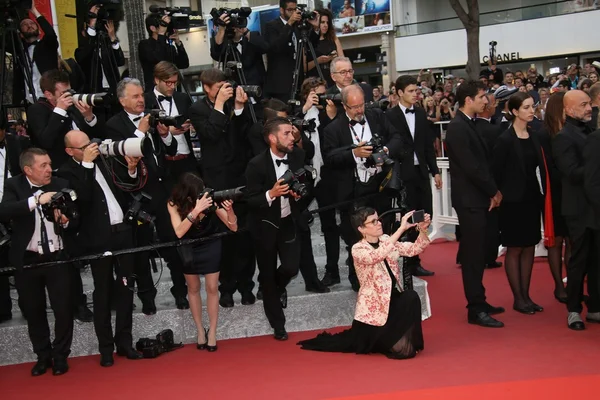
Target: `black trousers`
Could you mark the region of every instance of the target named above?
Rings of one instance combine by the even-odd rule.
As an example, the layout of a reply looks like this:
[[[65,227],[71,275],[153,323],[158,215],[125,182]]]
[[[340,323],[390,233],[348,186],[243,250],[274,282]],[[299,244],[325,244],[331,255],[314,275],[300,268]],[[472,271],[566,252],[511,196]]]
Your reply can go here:
[[[486,236],[485,253],[485,265],[492,264],[498,259],[498,249],[501,243],[499,228],[499,211],[497,207],[488,212],[487,215]],[[455,230],[456,239],[459,243],[461,239],[461,232],[460,225],[456,225]],[[457,264],[461,264],[460,245],[457,253],[456,260]]]
[[[259,277],[259,282],[263,292],[263,304],[266,316],[273,329],[283,329],[286,321],[280,299],[281,295],[292,278],[297,275],[299,268],[300,249],[293,217],[289,216],[281,220],[274,241],[267,241],[260,237],[254,237],[258,267],[260,272]],[[281,262],[281,266],[277,268],[277,255]]]
[[[28,333],[35,352],[39,360],[56,359],[65,359],[69,356],[73,335],[73,310],[71,292],[70,266],[66,264],[61,264],[56,266],[43,267],[28,269],[19,269],[15,275],[15,282],[23,311],[27,316]],[[55,340],[50,343],[50,334],[46,308],[46,293],[47,289],[55,320]],[[24,256],[24,264],[47,262],[56,260],[50,256],[41,256],[36,253],[26,252]]]
[[[589,299],[587,303],[588,312],[600,312],[600,299],[598,283],[599,268],[598,265],[599,260],[598,253],[600,250],[600,231],[586,228],[583,223],[567,219],[567,224],[569,235],[571,242],[571,254],[568,265],[567,272],[567,308],[569,312],[575,312],[580,313],[582,309],[584,282],[587,273],[588,283],[588,291]]]
[[[485,311],[486,307],[486,302],[485,289],[482,282],[485,266],[485,255],[486,233],[488,217],[488,210],[485,208],[468,208],[455,206],[461,228],[461,239],[459,243],[459,249],[462,265],[462,277],[464,290],[467,301],[467,307],[470,313],[476,313]]]
[[[10,292],[9,275],[0,275],[0,317],[7,317],[12,316],[12,301],[10,296]],[[0,248],[0,266],[4,267],[8,265],[8,246],[3,246],[5,247]]]
[[[403,180],[406,192],[406,200],[409,210],[423,210],[427,213],[433,216],[432,205],[432,191],[429,176],[423,177],[419,166],[414,166],[415,170],[412,179]],[[417,254],[417,256],[405,258],[406,264],[411,270],[413,273],[415,268],[420,265],[420,258]],[[416,229],[412,229],[407,232],[406,239],[413,242],[417,239],[419,233]]]
[[[306,223],[297,225],[297,237],[300,249],[299,269],[305,283],[305,288],[310,289],[319,287],[319,278],[313,252],[310,226]],[[299,218],[308,218],[308,215],[304,215]]]
[[[94,308],[94,326],[99,345],[100,354],[113,353],[115,344],[119,347],[132,347],[132,327],[133,293],[128,286],[134,271],[135,260],[133,254],[125,254],[120,256],[103,258],[91,262],[91,269],[94,282],[93,302]],[[133,244],[132,228],[127,225],[121,224],[113,227],[113,232],[105,250],[113,251],[132,248]],[[114,338],[111,322],[111,302],[113,295],[116,308],[116,322]],[[113,279],[113,266],[116,277],[116,283]]]
[[[325,269],[330,275],[339,276],[339,267],[338,267],[340,248],[340,235],[336,217],[336,209],[334,208],[319,213],[319,217],[321,222],[321,230],[324,236],[326,255],[326,264]],[[322,180],[317,184],[315,191],[315,196],[319,208],[333,205],[335,201],[331,188],[326,181]],[[311,253],[312,255],[312,246]]]
[[[252,292],[254,285],[253,278],[256,268],[256,259],[254,250],[252,237],[249,232],[245,231],[230,235],[222,238],[222,254],[221,258],[219,279],[220,283],[219,290],[221,294],[226,293],[233,295],[236,290],[242,293]],[[238,221],[238,227],[246,227],[247,204],[242,203],[234,203],[234,208]]]

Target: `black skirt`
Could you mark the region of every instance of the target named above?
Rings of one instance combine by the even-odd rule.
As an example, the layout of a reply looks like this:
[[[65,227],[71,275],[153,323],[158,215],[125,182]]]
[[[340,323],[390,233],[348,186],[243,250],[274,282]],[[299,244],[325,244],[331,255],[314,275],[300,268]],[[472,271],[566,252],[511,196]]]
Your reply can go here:
[[[193,263],[186,268],[184,267],[182,273],[190,275],[204,275],[219,272],[220,268],[221,253],[222,249],[221,239],[216,239],[214,240],[204,241],[197,244],[193,250]]]

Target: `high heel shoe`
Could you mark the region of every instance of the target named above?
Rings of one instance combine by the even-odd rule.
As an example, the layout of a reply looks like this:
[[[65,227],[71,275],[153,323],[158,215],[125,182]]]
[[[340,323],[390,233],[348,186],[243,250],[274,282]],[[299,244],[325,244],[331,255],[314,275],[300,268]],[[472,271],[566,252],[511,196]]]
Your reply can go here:
[[[206,330],[206,336],[207,340],[206,344],[206,348],[208,352],[213,352],[217,351],[218,347],[216,344],[214,346],[208,345],[208,334],[209,330]]]
[[[514,305],[513,308],[516,311],[520,313],[528,315],[532,315],[536,313],[535,312],[534,309],[530,306],[526,305],[524,306],[520,306]]]
[[[555,293],[554,292],[554,296],[557,301],[563,304],[566,304],[567,302],[567,298],[566,296],[564,297],[559,296]]]
[[[543,307],[537,304],[532,302],[532,303],[528,306],[536,312],[541,312],[545,309]]]
[[[207,348],[208,340],[207,334],[205,329],[205,342],[201,344],[197,343],[197,349],[200,350],[205,350]]]

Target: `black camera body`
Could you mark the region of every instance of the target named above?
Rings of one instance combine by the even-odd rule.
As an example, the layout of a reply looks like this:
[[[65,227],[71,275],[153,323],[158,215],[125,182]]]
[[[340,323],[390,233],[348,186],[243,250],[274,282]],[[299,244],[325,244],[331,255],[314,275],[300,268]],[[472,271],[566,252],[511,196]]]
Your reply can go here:
[[[158,15],[158,23],[160,26],[167,27],[167,32],[169,36],[177,30],[187,30],[191,28],[205,26],[205,22],[201,14],[196,11],[192,11],[191,7],[160,7],[152,4],[149,8],[150,13]],[[165,14],[172,18],[169,24],[165,23],[162,18]]]
[[[301,13],[301,19],[298,23],[298,28],[301,29],[307,30],[311,28],[312,26],[308,21],[315,19],[317,15],[315,11],[308,11],[307,9],[307,5],[305,4],[297,4],[297,8]]]
[[[225,83],[229,83],[235,92],[238,86],[241,87],[248,96],[249,97],[253,97],[258,98],[262,96],[262,89],[260,86],[256,85],[239,85],[236,81],[232,80],[229,80]]]
[[[247,28],[248,18],[252,11],[251,7],[241,7],[234,9],[226,8],[222,8],[218,9],[214,8],[210,11],[210,14],[213,18],[213,20],[216,25],[225,26],[232,29],[235,28]],[[229,18],[230,22],[227,24],[220,20],[220,16],[225,13]]]
[[[182,343],[175,344],[173,331],[170,329],[166,329],[157,334],[155,339],[145,338],[140,338],[136,344],[136,350],[142,353],[144,358],[155,358],[164,353],[183,347]]]
[[[289,190],[301,198],[305,197],[309,194],[309,190],[313,183],[316,178],[316,170],[309,166],[305,166],[305,167],[293,172],[289,169],[279,178],[283,180],[282,185],[289,185]]]
[[[112,20],[115,24],[115,30],[118,30],[118,23],[124,20],[124,12],[122,2],[122,0],[93,0],[89,2],[89,9],[93,6],[98,6],[99,10],[96,14],[92,13],[88,13],[87,18],[92,19],[97,18],[96,27],[95,25],[96,30],[106,32],[105,23]]]
[[[390,100],[380,100],[378,101],[372,101],[365,104],[365,109],[379,109],[385,112],[388,108],[390,104]]]
[[[5,224],[0,223],[0,248],[1,248],[9,243],[10,243],[11,237],[11,233],[7,226],[3,225]]]
[[[133,224],[149,224],[154,222],[155,217],[146,212],[142,210],[142,206],[144,202],[148,202],[152,200],[152,196],[144,192],[139,192],[133,196],[133,201],[129,208],[125,214],[124,219],[129,222]]]
[[[202,198],[205,194],[209,195],[206,197],[213,199],[213,205],[206,211],[213,212],[218,208],[218,204],[226,200],[237,201],[241,200],[245,194],[245,185],[240,187],[218,191],[211,188],[205,188],[200,194],[198,198]]]
[[[150,116],[150,125],[154,127],[159,123],[169,127],[172,126],[176,127],[180,127],[186,122],[187,118],[181,115],[177,116],[168,116],[164,110],[160,109],[154,109],[149,112]]]
[[[291,124],[299,130],[301,131],[305,130],[309,132],[313,132],[315,131],[317,127],[315,118],[309,119],[310,120],[305,120],[301,118],[294,117],[290,117],[292,118],[289,118]]]
[[[341,105],[342,103],[342,98],[341,93],[337,93],[339,94],[320,94],[318,95],[319,99],[319,105],[326,107],[327,105],[327,101],[325,100],[329,100],[333,102],[333,103],[337,105]]]
[[[376,133],[372,133],[372,139],[364,146],[372,146],[372,153],[364,164],[368,168],[379,166],[388,165],[394,164],[394,161],[389,157],[384,148],[383,139]],[[355,149],[358,146],[354,146]]]
[[[78,218],[79,213],[75,202],[77,199],[77,195],[75,191],[70,189],[64,188],[53,195],[50,201],[42,206],[42,212],[47,220],[54,223],[55,219],[54,211],[57,210],[63,215],[70,219]]]

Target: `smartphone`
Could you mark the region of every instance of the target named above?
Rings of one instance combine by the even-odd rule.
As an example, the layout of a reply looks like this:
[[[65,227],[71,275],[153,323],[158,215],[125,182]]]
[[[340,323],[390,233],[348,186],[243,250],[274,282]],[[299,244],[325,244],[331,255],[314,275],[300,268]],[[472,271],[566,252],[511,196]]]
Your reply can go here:
[[[425,214],[424,210],[417,210],[416,212],[415,210],[410,219],[410,223],[413,224],[424,222],[425,218]]]

